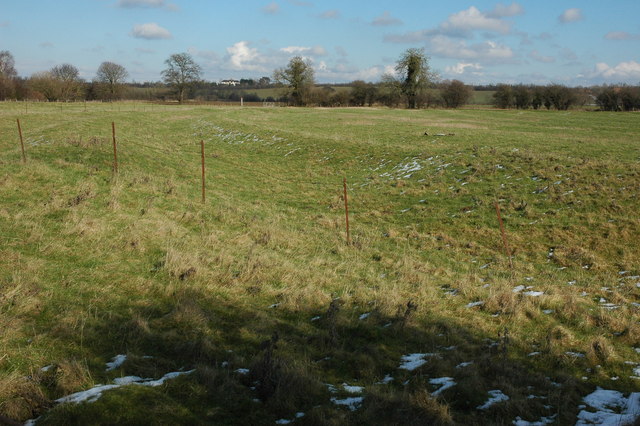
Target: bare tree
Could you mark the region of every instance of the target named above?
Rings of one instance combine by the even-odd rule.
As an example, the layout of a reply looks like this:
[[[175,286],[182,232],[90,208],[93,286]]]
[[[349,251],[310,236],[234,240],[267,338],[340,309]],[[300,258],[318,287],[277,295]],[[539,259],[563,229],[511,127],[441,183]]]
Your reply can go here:
[[[295,105],[301,106],[306,104],[312,89],[315,83],[315,73],[310,63],[298,55],[290,60],[286,68],[281,68],[274,71],[274,79],[277,83],[286,85],[289,89],[289,94]]]
[[[50,101],[55,101],[59,99],[60,93],[60,85],[58,80],[48,71],[35,73],[28,79],[28,86],[33,96]]]
[[[185,91],[193,84],[200,80],[201,76],[201,68],[193,59],[190,54],[186,53],[172,54],[165,62],[167,68],[162,73],[163,79],[165,83],[174,87],[178,94],[178,99],[180,103],[183,103]]]
[[[5,99],[13,96],[15,91],[15,80],[17,76],[13,55],[8,51],[0,51],[0,99]]]
[[[407,100],[409,108],[418,108],[419,96],[432,82],[436,78],[436,74],[430,70],[429,59],[426,55],[423,49],[412,48],[405,51],[398,61],[395,68],[400,77],[402,92],[405,96]]]
[[[455,80],[443,83],[440,94],[446,108],[457,108],[467,104],[472,94],[472,89],[459,80]]]
[[[98,91],[103,99],[114,100],[119,98],[122,90],[123,84],[128,75],[127,70],[121,65],[111,62],[106,61],[101,64],[97,70],[96,81],[98,84]]]
[[[82,80],[79,76],[79,70],[74,66],[70,64],[62,64],[52,68],[50,72],[51,76],[58,82],[59,92],[58,98],[62,100],[72,100],[81,97],[82,93]]]

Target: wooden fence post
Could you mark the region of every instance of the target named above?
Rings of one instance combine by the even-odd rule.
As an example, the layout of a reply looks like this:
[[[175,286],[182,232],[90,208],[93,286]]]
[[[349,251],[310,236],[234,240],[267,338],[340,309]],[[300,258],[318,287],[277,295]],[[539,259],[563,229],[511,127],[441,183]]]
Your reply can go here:
[[[345,208],[346,228],[347,244],[350,245],[351,243],[350,233],[349,226],[349,216],[348,203],[347,190],[346,177],[343,178],[344,200]]]
[[[26,163],[26,158],[24,145],[22,132],[20,123],[19,119],[15,119],[17,120],[17,124],[19,135],[21,145],[22,159],[23,163]]]
[[[201,155],[202,175],[202,203],[205,203],[205,157],[204,142],[205,141],[201,140]]]
[[[116,137],[115,128],[115,124],[116,123],[112,122],[112,138],[113,142],[114,160],[113,169],[116,174],[118,173],[118,165],[117,152]]]
[[[506,235],[503,223],[501,216],[501,212],[500,207],[497,201],[495,203],[495,207],[499,224],[500,229],[502,237],[505,253],[509,260],[510,268],[513,269],[513,264],[510,250],[508,244]]]

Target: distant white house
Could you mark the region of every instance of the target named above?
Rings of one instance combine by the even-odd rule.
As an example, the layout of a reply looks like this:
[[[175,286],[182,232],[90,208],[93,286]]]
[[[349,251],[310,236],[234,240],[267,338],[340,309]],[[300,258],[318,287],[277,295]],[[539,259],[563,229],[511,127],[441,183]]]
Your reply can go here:
[[[240,84],[240,81],[232,79],[228,79],[226,80],[222,80],[220,83],[220,84],[230,86],[235,86]]]

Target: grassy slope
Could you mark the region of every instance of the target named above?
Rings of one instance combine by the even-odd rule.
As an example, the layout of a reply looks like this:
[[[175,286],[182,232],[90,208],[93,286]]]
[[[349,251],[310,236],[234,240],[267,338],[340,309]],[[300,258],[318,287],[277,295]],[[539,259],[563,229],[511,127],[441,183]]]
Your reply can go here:
[[[5,331],[0,338],[0,414],[23,420],[45,412],[51,400],[125,374],[156,378],[183,367],[197,371],[159,388],[122,389],[108,393],[95,404],[56,407],[44,416],[42,423],[131,423],[148,416],[171,423],[271,423],[304,410],[308,424],[440,421],[510,423],[517,415],[532,420],[555,413],[562,422],[574,421],[580,399],[597,385],[627,391],[637,386],[625,361],[638,361],[634,348],[640,346],[636,281],[624,277],[638,274],[640,225],[637,218],[640,164],[640,124],[634,114],[443,110],[172,108],[99,108],[35,106],[25,115],[20,105],[1,104],[0,177],[0,325]],[[330,403],[326,383],[363,385],[365,400],[355,413]],[[504,257],[492,202],[500,200],[510,245],[515,251],[513,271]],[[207,204],[199,203],[199,139],[206,141],[208,177]],[[412,352],[439,353],[414,373],[398,369],[401,356]],[[342,177],[348,177],[353,246],[344,243]],[[437,399],[429,397],[431,377],[453,376],[458,384]],[[490,389],[500,389],[511,398],[480,416],[475,407],[484,402]],[[117,125],[121,174],[111,176],[110,121]],[[28,163],[21,165],[14,118],[21,117],[27,145]],[[103,364],[119,353],[129,353],[129,361],[117,372],[105,373]],[[520,284],[546,293],[532,298],[512,291]],[[390,385],[374,384],[389,373],[396,378]],[[415,162],[423,168],[408,174],[400,169]],[[620,307],[611,311],[602,307],[601,298]],[[238,368],[250,368],[248,377],[233,372]],[[584,359],[566,355],[567,351],[583,353]],[[483,306],[467,308],[474,301],[485,301]],[[266,342],[277,334],[276,348]],[[452,133],[442,138],[423,134]],[[455,365],[475,361],[463,370]]]

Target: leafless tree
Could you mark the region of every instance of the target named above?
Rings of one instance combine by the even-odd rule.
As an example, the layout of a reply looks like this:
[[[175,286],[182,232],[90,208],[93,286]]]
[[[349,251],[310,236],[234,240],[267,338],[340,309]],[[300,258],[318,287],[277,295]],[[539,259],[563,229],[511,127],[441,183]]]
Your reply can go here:
[[[123,84],[128,75],[127,70],[121,65],[107,61],[101,64],[97,70],[96,81],[98,84],[98,91],[103,99],[112,100],[119,99],[122,91]]]
[[[5,50],[6,51],[0,51],[0,99],[4,99],[12,97],[14,93],[15,80],[17,76],[13,55],[10,52]]]
[[[73,100],[81,97],[82,93],[82,80],[79,76],[79,70],[74,66],[70,64],[62,64],[52,68],[50,72],[51,76],[56,80],[58,84],[59,94],[58,99],[65,100]]]
[[[185,93],[188,87],[200,80],[201,76],[201,68],[193,59],[190,54],[186,53],[172,54],[165,62],[167,68],[161,72],[165,83],[174,87],[178,94],[178,99],[181,104],[183,102]]]

